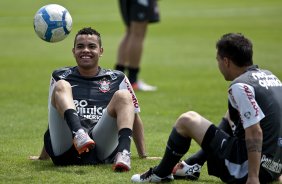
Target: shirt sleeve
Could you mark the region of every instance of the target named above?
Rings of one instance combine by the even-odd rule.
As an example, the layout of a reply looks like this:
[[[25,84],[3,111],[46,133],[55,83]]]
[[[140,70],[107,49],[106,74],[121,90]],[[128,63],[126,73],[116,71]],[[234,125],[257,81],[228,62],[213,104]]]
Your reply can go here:
[[[255,97],[255,92],[253,87],[247,84],[243,83],[237,83],[233,85],[229,88],[229,92],[228,97],[231,104],[235,109],[237,109],[240,115],[241,121],[242,124],[245,129],[259,122],[261,122],[259,121],[265,117],[265,116],[261,109],[257,103]]]
[[[135,114],[136,113],[140,112],[140,108],[139,105],[138,100],[130,83],[127,77],[125,76],[121,83],[120,82],[119,89],[127,89],[130,93],[132,95],[132,99],[135,110]]]

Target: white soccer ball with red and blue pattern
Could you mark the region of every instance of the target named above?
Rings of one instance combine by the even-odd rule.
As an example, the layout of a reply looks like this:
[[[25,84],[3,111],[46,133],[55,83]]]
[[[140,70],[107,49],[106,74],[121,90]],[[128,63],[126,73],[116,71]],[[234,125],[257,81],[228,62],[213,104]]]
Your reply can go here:
[[[72,27],[72,18],[68,10],[62,6],[57,4],[48,4],[48,5],[41,7],[36,13],[34,17],[34,29],[37,35],[43,40],[49,42],[57,42],[61,41],[67,37],[71,31]]]

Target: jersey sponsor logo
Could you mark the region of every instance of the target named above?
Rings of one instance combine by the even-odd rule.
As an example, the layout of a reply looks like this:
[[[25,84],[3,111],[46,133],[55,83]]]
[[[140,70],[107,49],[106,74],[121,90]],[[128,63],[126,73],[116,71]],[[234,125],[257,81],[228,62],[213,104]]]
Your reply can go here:
[[[82,117],[93,120],[96,122],[102,117],[103,111],[103,109],[104,108],[93,105],[95,106],[88,106],[88,102],[85,100],[74,100],[74,103],[76,107],[77,111],[78,114]]]
[[[110,89],[110,81],[104,78],[105,79],[103,79],[98,82],[100,85],[99,90],[104,93],[108,92]]]
[[[132,96],[133,104],[135,108],[139,108],[138,100],[137,99],[132,89],[129,84],[128,79],[127,81],[125,77],[124,81],[128,90]]]
[[[243,87],[246,94],[252,106],[256,113],[255,116],[258,116],[259,114],[259,109],[257,105],[256,101],[253,95],[253,94],[247,85],[244,85]],[[248,113],[250,113],[249,111]]]
[[[273,74],[267,75],[266,73],[262,72],[255,72],[257,73],[252,73],[252,77],[256,80],[258,80],[260,86],[261,86],[267,89],[270,87],[277,87],[282,86],[282,84],[280,80],[275,76]]]
[[[263,167],[273,172],[280,174],[282,169],[282,163],[281,165],[280,160],[277,162],[276,162],[270,158],[266,158],[268,157],[266,155],[262,155],[261,162],[262,167]]]

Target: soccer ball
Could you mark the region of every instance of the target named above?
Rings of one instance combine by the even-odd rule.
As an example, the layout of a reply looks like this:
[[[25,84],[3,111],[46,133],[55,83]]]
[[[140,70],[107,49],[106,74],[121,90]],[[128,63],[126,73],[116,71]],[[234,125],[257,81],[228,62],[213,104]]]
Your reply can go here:
[[[72,18],[70,14],[67,9],[62,6],[55,4],[48,4],[48,5],[41,7],[36,13],[34,17],[34,29],[37,35],[43,40],[49,42],[57,42],[61,41],[67,37],[70,32],[72,28]]]

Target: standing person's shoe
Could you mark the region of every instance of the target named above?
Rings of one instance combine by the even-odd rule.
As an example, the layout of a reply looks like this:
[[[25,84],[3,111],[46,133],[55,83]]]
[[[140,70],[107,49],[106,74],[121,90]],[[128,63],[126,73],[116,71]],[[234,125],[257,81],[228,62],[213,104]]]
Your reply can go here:
[[[90,150],[88,149],[93,149],[95,147],[95,143],[83,129],[79,129],[75,134],[73,141],[75,147],[79,154],[82,154],[83,152],[87,152]]]
[[[141,80],[138,80],[138,81],[132,84],[133,90],[136,91],[156,91],[157,89],[157,87],[156,86],[152,86],[148,84]]]
[[[182,161],[175,165],[174,169],[173,169],[172,173],[175,179],[183,179],[196,180],[198,179],[200,175],[201,165],[197,164],[197,163],[193,165],[189,165],[184,161]]]
[[[148,171],[142,174],[136,174],[131,177],[131,181],[134,182],[144,183],[147,182],[157,183],[164,182],[169,182],[173,180],[174,179],[171,173],[170,175],[169,175],[163,178],[160,177],[153,173],[153,168],[150,168]]]
[[[125,172],[130,170],[131,168],[130,163],[131,165],[130,160],[131,155],[127,150],[123,150],[123,152],[119,152],[117,153],[114,161],[113,170],[117,172]]]

